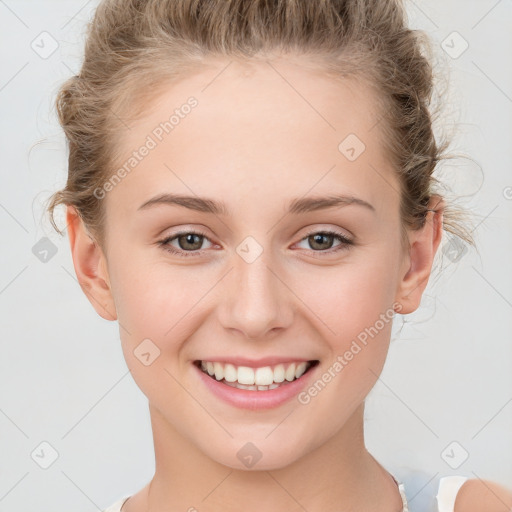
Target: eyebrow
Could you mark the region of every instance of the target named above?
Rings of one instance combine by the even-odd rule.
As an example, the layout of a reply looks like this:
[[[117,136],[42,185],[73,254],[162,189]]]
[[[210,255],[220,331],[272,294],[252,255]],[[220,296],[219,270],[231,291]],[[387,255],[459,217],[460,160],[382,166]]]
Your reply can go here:
[[[148,200],[141,205],[137,210],[143,210],[160,205],[175,205],[184,207],[192,210],[224,216],[232,215],[224,202],[220,202],[207,198],[202,198],[195,196],[189,196],[167,193],[163,193]],[[356,205],[365,207],[375,213],[375,209],[373,205],[357,197],[344,195],[331,195],[327,196],[317,196],[295,199],[290,202],[288,208],[288,212],[292,214],[300,214],[340,206]]]

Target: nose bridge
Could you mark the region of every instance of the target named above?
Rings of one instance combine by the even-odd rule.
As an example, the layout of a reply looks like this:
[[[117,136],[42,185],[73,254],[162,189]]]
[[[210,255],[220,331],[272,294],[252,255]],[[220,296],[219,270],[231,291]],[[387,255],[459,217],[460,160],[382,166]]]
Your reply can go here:
[[[291,310],[286,298],[285,287],[276,276],[272,264],[266,254],[262,252],[256,259],[247,258],[243,251],[244,247],[242,243],[237,252],[243,256],[235,255],[233,272],[231,272],[229,293],[224,296],[222,307],[223,311],[221,318],[224,329],[235,329],[254,339],[264,337],[266,333],[274,329],[287,326],[291,319]],[[254,246],[248,250],[254,251]]]

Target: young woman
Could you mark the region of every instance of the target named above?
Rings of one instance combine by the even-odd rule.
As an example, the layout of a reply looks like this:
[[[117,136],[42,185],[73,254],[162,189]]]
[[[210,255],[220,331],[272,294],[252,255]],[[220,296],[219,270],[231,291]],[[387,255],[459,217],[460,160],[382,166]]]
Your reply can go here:
[[[431,273],[433,260],[445,229],[470,244],[474,243],[454,209],[434,189],[432,173],[448,144],[438,144],[432,130],[432,69],[419,34],[407,28],[402,4],[388,0],[108,0],[101,3],[89,28],[83,68],[63,85],[58,100],[59,116],[69,142],[69,176],[65,189],[55,194],[49,208],[66,203],[68,231],[75,270],[82,289],[102,318],[118,321],[124,355],[134,380],[148,398],[154,439],[156,470],[153,479],[141,490],[114,503],[108,512],[210,511],[408,511],[405,488],[366,450],[363,432],[364,400],[378,379],[386,359],[394,313],[409,314],[417,309]],[[485,500],[485,512],[512,505],[506,488],[491,492],[480,481],[444,480],[438,494],[439,510],[465,511],[475,510],[476,498]],[[360,335],[371,328],[371,339]]]

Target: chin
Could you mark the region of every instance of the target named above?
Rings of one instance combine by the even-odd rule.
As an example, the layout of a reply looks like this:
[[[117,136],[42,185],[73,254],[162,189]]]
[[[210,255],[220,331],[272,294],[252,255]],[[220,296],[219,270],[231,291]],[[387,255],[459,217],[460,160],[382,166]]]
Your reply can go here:
[[[273,443],[257,442],[259,441],[251,442],[249,441],[243,442],[231,440],[232,449],[227,445],[220,446],[218,451],[212,452],[211,446],[204,453],[211,459],[218,463],[235,470],[252,471],[263,471],[283,469],[293,463],[303,455],[297,451],[296,446],[283,446],[282,443],[277,446]]]

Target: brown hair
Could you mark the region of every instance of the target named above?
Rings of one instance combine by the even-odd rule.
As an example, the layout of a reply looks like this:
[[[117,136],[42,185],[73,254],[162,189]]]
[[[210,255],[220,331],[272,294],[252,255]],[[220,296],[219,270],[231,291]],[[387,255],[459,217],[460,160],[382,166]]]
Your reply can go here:
[[[436,112],[432,104],[434,81],[430,43],[423,31],[407,29],[405,9],[401,0],[105,0],[100,3],[88,28],[84,60],[79,74],[68,79],[60,88],[56,103],[59,119],[69,143],[69,166],[66,187],[49,198],[48,210],[53,227],[62,234],[54,222],[53,211],[58,204],[73,204],[89,231],[102,246],[104,241],[104,206],[93,192],[108,180],[114,166],[120,124],[124,116],[136,116],[143,112],[144,101],[157,94],[163,84],[205,66],[208,58],[223,57],[248,61],[264,58],[271,52],[305,56],[321,70],[333,77],[349,77],[363,81],[372,88],[382,107],[378,125],[386,150],[399,177],[401,202],[402,236],[407,228],[417,229],[423,225],[434,186],[438,181],[432,174],[440,160],[453,158],[446,153],[450,140],[445,138],[439,145],[432,130]],[[447,203],[444,213],[444,229],[470,244],[476,245],[462,220],[469,212]]]

